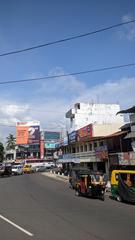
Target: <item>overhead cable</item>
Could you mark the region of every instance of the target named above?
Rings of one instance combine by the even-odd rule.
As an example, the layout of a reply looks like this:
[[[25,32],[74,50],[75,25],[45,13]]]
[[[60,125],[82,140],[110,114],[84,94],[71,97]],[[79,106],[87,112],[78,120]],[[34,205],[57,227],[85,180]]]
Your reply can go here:
[[[99,68],[83,71],[75,72],[67,74],[54,75],[41,77],[33,78],[24,79],[16,80],[6,81],[2,81],[1,80],[0,85],[11,84],[19,83],[23,83],[26,82],[24,83],[30,82],[43,80],[50,79],[60,78],[64,77],[73,76],[87,74],[98,72],[106,71],[111,70],[123,68],[126,68],[135,66],[135,63],[129,63],[121,65],[116,65],[108,67]]]
[[[106,27],[102,28],[89,32],[77,35],[72,36],[58,40],[53,41],[37,45],[26,48],[21,49],[17,50],[14,50],[9,52],[5,52],[0,54],[0,57],[2,57],[10,55],[18,54],[24,52],[31,51],[36,49],[45,47],[57,44],[63,43],[69,41],[75,40],[76,39],[85,37],[96,34],[102,32],[103,32],[116,28],[120,27],[124,25],[130,24],[135,22],[135,18],[134,20],[127,21],[113,25]]]

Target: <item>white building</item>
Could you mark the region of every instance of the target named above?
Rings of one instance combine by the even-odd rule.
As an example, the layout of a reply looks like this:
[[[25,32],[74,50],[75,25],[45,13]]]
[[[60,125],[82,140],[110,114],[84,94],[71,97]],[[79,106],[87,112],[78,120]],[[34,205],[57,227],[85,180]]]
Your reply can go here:
[[[69,132],[71,132],[75,130],[77,130],[89,124],[93,124],[93,130],[94,136],[104,136],[115,132],[119,130],[119,129],[124,123],[124,119],[123,115],[116,115],[116,113],[120,111],[120,106],[117,104],[102,104],[84,103],[76,103],[73,108],[69,110],[66,114],[66,118],[69,118],[70,122]]]

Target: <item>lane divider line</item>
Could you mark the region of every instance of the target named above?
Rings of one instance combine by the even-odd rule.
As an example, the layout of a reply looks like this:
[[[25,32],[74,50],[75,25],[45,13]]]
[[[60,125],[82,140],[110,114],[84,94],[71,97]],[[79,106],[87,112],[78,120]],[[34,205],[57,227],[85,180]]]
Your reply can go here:
[[[33,236],[35,236],[33,234],[21,227],[8,219],[1,215],[0,214],[0,218],[6,222],[10,224],[21,231],[28,235],[32,237]]]

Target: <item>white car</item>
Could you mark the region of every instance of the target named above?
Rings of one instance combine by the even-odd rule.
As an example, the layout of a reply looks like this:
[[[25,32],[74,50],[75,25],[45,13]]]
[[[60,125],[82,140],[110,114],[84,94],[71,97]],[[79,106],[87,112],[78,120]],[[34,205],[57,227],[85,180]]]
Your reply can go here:
[[[23,173],[23,166],[21,165],[13,165],[12,168],[12,174],[17,175],[22,175]]]

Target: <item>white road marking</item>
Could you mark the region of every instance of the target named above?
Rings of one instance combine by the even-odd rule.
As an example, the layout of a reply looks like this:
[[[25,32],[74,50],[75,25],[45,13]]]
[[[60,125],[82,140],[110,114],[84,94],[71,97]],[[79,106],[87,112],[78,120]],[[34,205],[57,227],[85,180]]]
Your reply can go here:
[[[21,227],[8,219],[1,215],[0,214],[0,218],[6,222],[10,224],[21,231],[28,235],[32,237],[33,236],[35,236],[33,234]]]

